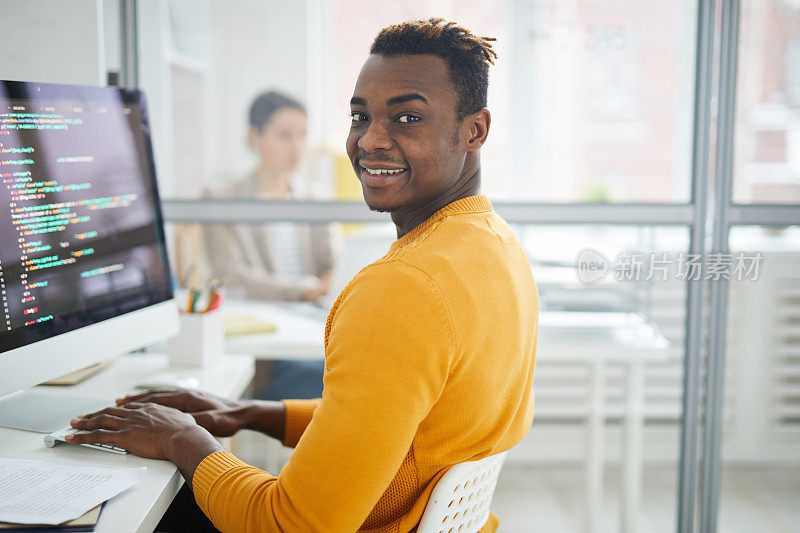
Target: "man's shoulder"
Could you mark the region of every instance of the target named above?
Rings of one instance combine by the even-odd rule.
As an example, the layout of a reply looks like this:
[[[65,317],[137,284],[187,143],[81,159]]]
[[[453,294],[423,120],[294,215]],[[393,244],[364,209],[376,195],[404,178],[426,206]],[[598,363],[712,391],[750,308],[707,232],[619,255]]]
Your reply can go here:
[[[441,295],[449,293],[445,288],[477,282],[481,272],[493,272],[492,268],[502,268],[510,259],[505,250],[509,246],[522,248],[519,241],[504,220],[491,211],[468,213],[445,217],[429,227],[411,243],[400,248],[390,250],[384,257],[362,269],[351,281],[351,285],[359,284],[361,288],[395,290],[400,279],[405,286],[429,287]]]
[[[492,211],[449,216],[440,221],[424,236],[392,257],[392,263],[398,263],[422,273],[441,289],[446,299],[453,294],[457,297],[465,287],[481,287],[492,281],[491,277],[508,270],[522,268],[529,263],[521,243],[507,223]]]
[[[336,321],[343,315],[367,317],[373,320],[393,316],[393,312],[399,310],[422,316],[446,316],[444,300],[441,289],[433,278],[423,270],[398,259],[384,261],[377,261],[363,268],[350,281],[340,295],[332,310]]]
[[[446,257],[452,257],[464,255],[484,254],[489,250],[507,244],[513,244],[518,240],[506,222],[493,211],[486,212],[464,213],[445,217],[432,226],[411,246],[406,247],[399,256],[407,263],[414,265],[427,265],[432,259],[435,263]]]
[[[372,263],[361,269],[351,281],[352,285],[375,287],[385,286],[389,288],[396,286],[400,282],[404,284],[411,284],[430,285],[432,278],[419,264],[406,260],[402,257],[384,258]]]

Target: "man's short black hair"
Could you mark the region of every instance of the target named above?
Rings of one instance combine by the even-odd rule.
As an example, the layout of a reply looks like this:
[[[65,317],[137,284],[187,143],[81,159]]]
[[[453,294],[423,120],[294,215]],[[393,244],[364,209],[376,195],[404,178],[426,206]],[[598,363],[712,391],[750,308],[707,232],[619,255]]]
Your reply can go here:
[[[497,56],[490,42],[497,39],[490,37],[479,37],[452,22],[447,22],[441,18],[433,18],[426,20],[411,21],[385,28],[377,36],[370,49],[370,53],[387,56],[431,54],[443,58],[448,66],[449,75],[458,96],[456,115],[459,122],[468,115],[478,111],[487,106],[488,69]]]
[[[284,108],[290,108],[305,112],[304,106],[298,101],[291,97],[276,91],[268,91],[257,96],[251,105],[249,112],[249,125],[261,133],[275,112]]]

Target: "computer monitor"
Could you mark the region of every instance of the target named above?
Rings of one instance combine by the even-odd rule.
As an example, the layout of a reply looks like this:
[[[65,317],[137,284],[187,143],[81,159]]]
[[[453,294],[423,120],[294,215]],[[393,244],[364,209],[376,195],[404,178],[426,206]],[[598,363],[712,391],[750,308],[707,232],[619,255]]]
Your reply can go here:
[[[178,331],[177,307],[174,302],[144,96],[136,89],[0,81],[0,291],[0,398],[58,376],[163,339]]]

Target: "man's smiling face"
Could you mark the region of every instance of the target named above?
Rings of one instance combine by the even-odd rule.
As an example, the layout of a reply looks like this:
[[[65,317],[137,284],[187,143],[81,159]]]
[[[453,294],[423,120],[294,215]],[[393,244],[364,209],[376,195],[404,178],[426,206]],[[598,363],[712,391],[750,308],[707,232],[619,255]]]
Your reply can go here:
[[[456,117],[457,95],[452,85],[445,60],[435,55],[412,55],[386,56],[372,54],[368,58],[359,76],[351,101],[352,123],[346,145],[348,155],[360,181],[366,203],[372,210],[385,211],[409,210],[433,202],[454,187],[464,169],[466,152]]]

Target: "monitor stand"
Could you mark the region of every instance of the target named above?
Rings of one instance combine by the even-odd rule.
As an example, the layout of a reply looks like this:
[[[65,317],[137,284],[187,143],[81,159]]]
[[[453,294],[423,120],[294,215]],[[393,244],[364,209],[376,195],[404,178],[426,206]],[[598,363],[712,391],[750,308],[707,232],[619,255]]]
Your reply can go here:
[[[106,400],[29,389],[11,394],[0,398],[0,426],[16,429],[44,433],[50,433],[69,425],[69,421],[77,415],[94,412],[109,406],[110,402]]]

